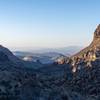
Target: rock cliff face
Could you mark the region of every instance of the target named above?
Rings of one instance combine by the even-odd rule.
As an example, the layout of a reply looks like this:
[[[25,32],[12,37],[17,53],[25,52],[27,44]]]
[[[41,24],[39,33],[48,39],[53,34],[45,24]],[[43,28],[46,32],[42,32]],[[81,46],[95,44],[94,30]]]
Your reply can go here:
[[[84,94],[91,96],[98,97],[94,99],[96,100],[100,100],[100,85],[99,87],[100,83],[100,26],[99,24],[94,33],[94,37],[92,42],[89,46],[82,50],[78,53],[71,57],[68,62],[71,67],[73,74],[74,75],[72,80],[72,84],[71,85],[73,86],[73,90],[74,88],[76,92],[78,89],[80,93],[81,92]]]
[[[94,40],[98,38],[100,38],[100,23],[94,33]]]
[[[73,65],[71,66],[76,66],[74,68],[81,63],[85,63],[87,65],[85,66],[90,66],[91,67],[92,66],[91,63],[96,60],[99,59],[100,59],[100,26],[99,24],[94,33],[94,37],[93,40],[89,46],[82,50],[78,53],[71,57],[70,62],[72,63],[69,63]]]
[[[100,25],[98,25],[94,33],[94,37],[92,42],[89,46],[78,53],[79,54],[73,55],[76,56],[83,56],[81,55],[89,51],[90,50],[96,52],[96,53],[100,51]]]

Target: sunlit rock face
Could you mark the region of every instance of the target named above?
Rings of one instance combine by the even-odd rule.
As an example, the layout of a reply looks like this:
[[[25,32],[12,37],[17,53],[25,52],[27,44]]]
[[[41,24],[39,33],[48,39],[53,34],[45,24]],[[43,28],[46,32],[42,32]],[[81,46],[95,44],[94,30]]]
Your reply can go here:
[[[86,63],[86,66],[88,66],[91,67],[92,65],[91,65],[91,62],[95,61],[96,59],[99,59],[100,56],[100,24],[97,26],[96,30],[94,31],[94,37],[93,37],[93,40],[90,45],[85,48],[79,52],[71,57],[70,57],[71,58],[66,60],[64,59],[62,60],[62,62],[63,62],[63,60],[64,60],[64,63],[68,63],[72,65],[72,70],[73,72],[76,72],[76,68],[75,67],[77,67],[77,65],[78,65],[83,62],[84,63],[85,62]],[[63,63],[60,63],[63,64]]]
[[[98,25],[94,33],[94,35],[93,40],[89,46],[82,50],[78,53],[71,57],[70,58],[69,62],[67,63],[71,64],[72,68],[72,72],[77,72],[78,66],[82,66],[83,65],[91,68],[92,67],[94,66],[91,64],[97,60],[100,60],[100,25]]]
[[[100,50],[100,24],[99,24],[94,33],[94,37],[92,43],[90,45],[91,48],[97,51],[98,50]]]
[[[100,23],[94,33],[94,38],[100,38]]]
[[[96,29],[94,33],[94,35],[93,40],[89,46],[82,50],[74,56],[79,56],[80,57],[87,53],[88,52],[92,52],[90,53],[94,55],[94,53],[96,53],[100,51],[100,24],[99,24]]]

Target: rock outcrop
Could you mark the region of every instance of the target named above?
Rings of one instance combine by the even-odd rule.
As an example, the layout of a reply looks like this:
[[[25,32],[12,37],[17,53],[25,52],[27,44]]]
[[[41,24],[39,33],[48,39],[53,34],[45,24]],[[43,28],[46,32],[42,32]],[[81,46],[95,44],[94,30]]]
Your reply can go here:
[[[82,50],[81,51],[70,58],[69,62],[73,67],[75,73],[77,71],[75,70],[79,67],[76,67],[81,64],[79,63],[83,64],[81,63],[86,64],[86,66],[92,67],[90,66],[92,66],[92,62],[93,62],[98,59],[100,59],[100,26],[99,24],[94,33],[94,37],[92,42],[89,46]]]
[[[92,42],[89,46],[78,53],[79,54],[77,54],[73,56],[77,56],[81,57],[83,53],[84,54],[88,52],[90,51],[88,50],[95,52],[96,53],[100,51],[100,25],[98,25],[94,33],[94,37]]]
[[[94,33],[94,40],[98,38],[100,38],[100,23]]]

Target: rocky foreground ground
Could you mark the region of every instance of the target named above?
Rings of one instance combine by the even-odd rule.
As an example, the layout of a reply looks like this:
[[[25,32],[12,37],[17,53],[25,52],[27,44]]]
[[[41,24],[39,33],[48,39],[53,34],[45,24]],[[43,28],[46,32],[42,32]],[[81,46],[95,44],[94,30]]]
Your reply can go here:
[[[26,70],[20,69],[20,70],[15,67],[15,69],[13,68],[8,69],[4,68],[3,70],[1,67],[0,72],[0,100],[100,100],[100,66],[98,66],[98,64],[100,65],[100,61],[95,62],[97,63],[93,63],[93,68],[84,68],[76,73],[71,73],[73,72],[69,69],[71,68],[66,68],[66,66],[68,67],[70,65],[61,65],[63,66],[57,65],[52,65],[51,68],[48,68],[40,69],[38,72],[33,70],[34,71],[27,69]],[[65,68],[67,71],[67,72],[64,70]],[[3,65],[2,67],[4,67]]]

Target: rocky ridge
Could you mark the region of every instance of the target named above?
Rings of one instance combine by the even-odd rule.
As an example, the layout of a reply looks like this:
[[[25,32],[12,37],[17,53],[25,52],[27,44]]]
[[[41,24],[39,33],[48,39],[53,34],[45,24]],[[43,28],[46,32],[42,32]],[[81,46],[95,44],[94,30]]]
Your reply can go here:
[[[74,55],[71,57],[70,56],[69,62],[67,59],[68,63],[70,63],[71,64],[74,70],[78,69],[78,65],[85,64],[85,66],[92,67],[92,63],[95,62],[95,61],[100,59],[100,26],[99,24],[94,33],[94,37],[92,42],[89,46],[82,50],[78,53]]]

